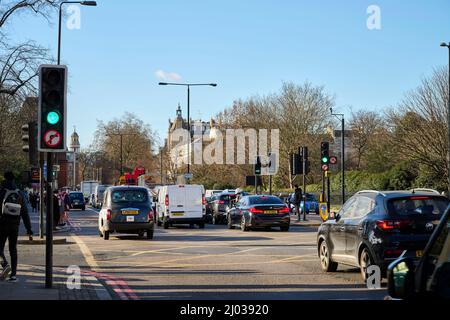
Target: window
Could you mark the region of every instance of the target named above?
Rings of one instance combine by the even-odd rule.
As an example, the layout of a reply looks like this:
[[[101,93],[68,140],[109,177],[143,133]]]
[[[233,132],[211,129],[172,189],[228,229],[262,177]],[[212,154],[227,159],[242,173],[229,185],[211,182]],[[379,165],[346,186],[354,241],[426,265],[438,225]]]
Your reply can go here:
[[[147,193],[143,190],[118,190],[112,192],[112,202],[115,203],[121,203],[132,202],[143,203],[149,200],[148,199]]]
[[[449,202],[446,198],[438,197],[414,196],[413,197],[401,198],[388,201],[388,208],[389,214],[397,216],[420,215],[434,215],[436,216],[443,215],[449,204]]]
[[[358,196],[354,206],[352,206],[351,213],[349,218],[354,218],[354,219],[363,217],[370,213],[375,207],[375,203],[372,199],[362,196]]]
[[[346,219],[351,217],[351,212],[356,201],[356,198],[354,197],[352,198],[346,202],[342,208],[339,213],[342,219]]]
[[[280,205],[284,203],[277,197],[271,196],[261,196],[259,197],[254,197],[250,198],[250,204],[253,205],[260,205],[275,204]]]

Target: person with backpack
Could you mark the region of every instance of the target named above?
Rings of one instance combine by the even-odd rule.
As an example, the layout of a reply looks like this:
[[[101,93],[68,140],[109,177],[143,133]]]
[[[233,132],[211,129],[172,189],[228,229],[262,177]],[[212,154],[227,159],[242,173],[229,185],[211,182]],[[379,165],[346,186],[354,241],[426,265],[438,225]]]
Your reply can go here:
[[[31,240],[32,238],[33,232],[26,202],[15,183],[15,175],[11,172],[6,172],[4,175],[5,180],[0,189],[0,255],[2,271],[0,273],[0,280],[5,280],[10,273],[9,282],[17,282],[17,266],[18,262],[17,253],[17,246],[21,217]],[[10,266],[3,251],[8,240],[9,244],[9,249],[11,260],[11,264]]]

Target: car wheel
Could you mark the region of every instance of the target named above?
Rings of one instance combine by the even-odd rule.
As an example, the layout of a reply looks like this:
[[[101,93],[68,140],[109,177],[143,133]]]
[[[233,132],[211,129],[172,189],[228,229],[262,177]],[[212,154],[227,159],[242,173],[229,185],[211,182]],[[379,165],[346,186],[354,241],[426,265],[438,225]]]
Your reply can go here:
[[[170,224],[167,217],[164,217],[163,226],[164,229],[169,229],[170,225]]]
[[[87,209],[84,207],[82,207],[82,211],[85,211]]]
[[[360,264],[360,269],[363,280],[365,283],[367,280],[367,268],[371,266],[373,264],[373,260],[371,255],[368,249],[366,248],[364,248],[361,253],[359,260]]]
[[[159,216],[158,214],[156,218],[157,226],[160,227],[162,226],[162,222],[159,218]]]
[[[140,231],[138,234],[138,237],[141,239],[143,239],[145,235],[145,232],[144,231]]]
[[[338,264],[332,261],[331,260],[331,254],[329,250],[328,246],[325,240],[323,240],[320,245],[319,251],[319,255],[321,264],[322,270],[326,272],[334,272],[337,270]]]
[[[232,222],[231,215],[228,215],[227,222],[228,229],[233,230],[231,229],[235,229],[235,228]]]
[[[204,229],[205,227],[205,223],[201,223],[197,226],[199,226],[199,229]]]
[[[110,234],[110,232],[108,231],[104,231],[103,236],[104,240],[109,240]]]
[[[244,232],[248,232],[249,230],[249,229],[246,225],[246,220],[244,215],[243,214],[241,221],[241,230]]]
[[[147,239],[149,239],[149,240],[153,239],[154,235],[154,230],[147,230],[146,233]]]
[[[284,227],[280,227],[280,228],[282,232],[289,232],[290,228],[290,226],[282,226]]]

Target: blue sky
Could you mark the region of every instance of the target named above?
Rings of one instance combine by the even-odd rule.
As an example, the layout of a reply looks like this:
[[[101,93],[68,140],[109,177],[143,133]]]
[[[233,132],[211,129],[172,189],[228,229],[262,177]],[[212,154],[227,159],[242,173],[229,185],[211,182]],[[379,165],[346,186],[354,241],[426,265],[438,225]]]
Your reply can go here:
[[[446,0],[379,0],[355,0],[351,1],[313,0],[227,0],[217,1],[195,0],[191,1],[175,0],[156,1],[140,0],[99,0],[97,8],[81,7],[81,30],[63,29],[62,62],[68,65],[70,74],[69,117],[70,130],[76,125],[83,148],[91,143],[98,119],[106,121],[120,117],[126,111],[135,113],[164,138],[166,134],[168,119],[173,117],[178,103],[186,108],[186,91],[181,87],[160,87],[155,73],[159,70],[180,75],[183,82],[218,82],[218,88],[205,87],[193,88],[191,98],[191,113],[193,118],[208,119],[231,104],[235,99],[276,92],[284,80],[299,83],[309,81],[316,85],[324,85],[329,93],[335,94],[338,110],[348,113],[349,108],[379,110],[399,102],[405,92],[414,88],[420,83],[421,78],[430,74],[434,67],[445,65],[448,60],[447,52],[438,45],[443,41],[450,41],[450,1]],[[50,49],[56,57],[57,27],[57,15],[51,25],[43,19],[22,15],[11,20],[7,30],[14,41],[32,39]],[[366,26],[368,15],[366,11],[369,5],[378,5],[381,10],[381,30],[369,30]]]

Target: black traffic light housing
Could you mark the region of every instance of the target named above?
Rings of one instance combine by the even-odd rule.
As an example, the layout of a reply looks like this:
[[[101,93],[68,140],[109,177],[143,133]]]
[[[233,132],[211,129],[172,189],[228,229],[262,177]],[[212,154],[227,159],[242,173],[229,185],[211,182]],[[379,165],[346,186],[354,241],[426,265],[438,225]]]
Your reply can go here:
[[[292,175],[294,176],[303,174],[303,159],[301,154],[295,153],[293,154],[291,154],[291,161]]]
[[[39,69],[39,86],[40,90],[39,95],[38,120],[38,150],[41,152],[66,152],[67,128],[67,66],[43,65]]]
[[[38,127],[37,122],[30,122],[22,127],[22,140],[24,143],[23,147],[23,151],[29,154],[29,162],[30,166],[36,166],[38,161],[38,150],[37,152],[38,147],[37,143]]]
[[[329,142],[322,142],[321,145],[321,162],[322,170],[324,171],[328,171],[330,163],[330,149],[329,151],[330,146]]]

